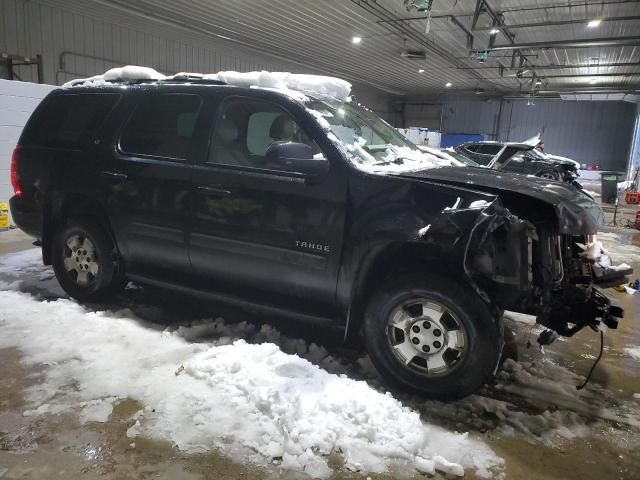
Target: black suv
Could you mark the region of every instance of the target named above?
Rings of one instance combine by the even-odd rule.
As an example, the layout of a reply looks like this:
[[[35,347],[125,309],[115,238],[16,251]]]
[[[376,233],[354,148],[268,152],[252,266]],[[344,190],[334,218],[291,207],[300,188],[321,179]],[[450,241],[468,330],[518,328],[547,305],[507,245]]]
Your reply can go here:
[[[590,197],[567,185],[487,170],[454,166],[423,153],[382,120],[353,101],[267,89],[227,85],[215,80],[177,79],[63,87],[49,94],[29,119],[13,155],[11,175],[15,193],[9,204],[17,226],[41,241],[44,264],[51,265],[67,294],[81,301],[103,300],[123,288],[127,279],[173,289],[293,319],[342,329],[345,339],[361,334],[374,364],[389,382],[433,398],[452,399],[471,394],[487,381],[497,369],[503,344],[502,311],[506,309],[537,315],[540,323],[568,337],[587,325],[595,329],[603,322],[614,329],[621,314],[596,286],[577,245],[596,233],[602,213]]]
[[[464,143],[455,148],[456,152],[465,156],[478,164],[506,172],[537,176],[542,178],[566,182],[573,182],[578,176],[577,163],[570,160],[553,159],[531,146],[521,144],[486,141],[484,142],[470,142]],[[510,156],[507,162],[496,162],[498,155],[511,146],[517,146],[522,149]],[[523,146],[529,149],[523,151]]]

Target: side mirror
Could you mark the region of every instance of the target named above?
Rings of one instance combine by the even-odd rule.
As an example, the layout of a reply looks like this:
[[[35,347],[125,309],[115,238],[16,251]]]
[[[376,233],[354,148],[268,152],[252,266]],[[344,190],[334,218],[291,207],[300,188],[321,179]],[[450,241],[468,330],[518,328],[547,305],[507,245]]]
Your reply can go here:
[[[290,172],[300,173],[309,176],[318,177],[327,173],[329,169],[329,161],[325,158],[314,158],[311,147],[303,143],[287,142],[278,142],[273,144],[267,149],[266,156],[267,164],[268,168]]]

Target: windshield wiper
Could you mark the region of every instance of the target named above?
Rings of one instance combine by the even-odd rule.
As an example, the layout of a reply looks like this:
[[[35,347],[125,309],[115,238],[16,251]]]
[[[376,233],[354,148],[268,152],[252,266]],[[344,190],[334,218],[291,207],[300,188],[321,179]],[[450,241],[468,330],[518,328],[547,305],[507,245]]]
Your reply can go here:
[[[405,162],[405,160],[411,160],[405,157],[396,157],[396,158],[390,161],[380,162],[375,163],[374,165],[388,165],[394,163],[392,164],[403,165]]]

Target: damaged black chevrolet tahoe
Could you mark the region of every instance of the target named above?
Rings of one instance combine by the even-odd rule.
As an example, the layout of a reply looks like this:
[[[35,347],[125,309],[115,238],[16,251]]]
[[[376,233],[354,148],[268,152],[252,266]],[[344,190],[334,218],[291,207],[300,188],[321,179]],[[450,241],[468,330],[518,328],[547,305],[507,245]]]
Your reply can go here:
[[[423,153],[384,122],[352,101],[229,85],[184,76],[167,81],[129,82],[57,89],[47,97],[31,117],[13,154],[11,212],[18,227],[41,241],[44,264],[51,264],[65,292],[82,302],[103,299],[123,288],[127,280],[169,288],[263,312],[342,329],[346,339],[361,334],[373,363],[387,381],[432,398],[451,399],[471,394],[489,380],[497,368],[503,345],[502,311],[509,310],[536,315],[538,323],[561,335],[570,336],[586,326],[598,331],[602,323],[614,329],[623,311],[613,306],[595,282],[619,283],[625,280],[616,272],[595,278],[578,245],[596,234],[602,213],[592,199],[573,187],[556,182],[449,164]]]

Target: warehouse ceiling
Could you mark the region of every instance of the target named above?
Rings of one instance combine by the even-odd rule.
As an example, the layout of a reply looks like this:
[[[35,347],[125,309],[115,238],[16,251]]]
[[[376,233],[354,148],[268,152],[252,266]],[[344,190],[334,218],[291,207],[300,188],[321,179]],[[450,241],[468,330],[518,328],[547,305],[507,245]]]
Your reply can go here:
[[[225,0],[95,0],[133,13],[192,28],[202,33],[227,39],[307,66],[402,94],[417,95],[440,93],[451,90],[516,95],[557,96],[561,93],[630,93],[640,90],[640,2],[636,0],[575,1],[489,0],[298,0],[243,1]]]

